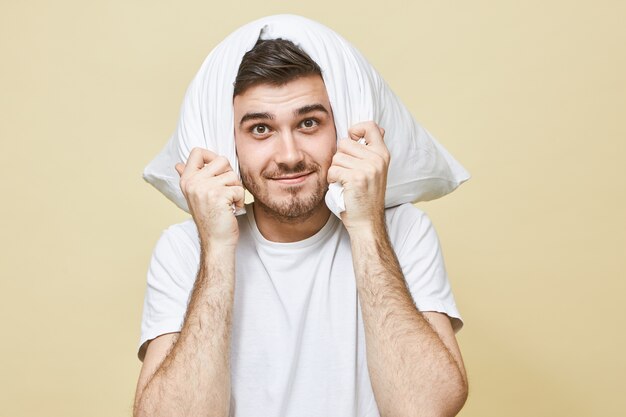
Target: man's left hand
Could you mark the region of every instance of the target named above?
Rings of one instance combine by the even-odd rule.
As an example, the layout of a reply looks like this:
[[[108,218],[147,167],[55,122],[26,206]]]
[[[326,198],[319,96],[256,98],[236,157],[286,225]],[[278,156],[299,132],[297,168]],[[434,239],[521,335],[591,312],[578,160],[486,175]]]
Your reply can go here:
[[[344,186],[344,198],[346,210],[341,216],[343,222],[348,231],[366,228],[384,220],[384,208],[388,166],[390,161],[390,154],[384,142],[384,130],[371,120],[353,125],[349,130],[350,139],[342,139],[338,142],[337,151],[333,158],[331,166],[328,171],[328,183],[336,182]],[[362,138],[366,141],[366,145],[357,142]]]

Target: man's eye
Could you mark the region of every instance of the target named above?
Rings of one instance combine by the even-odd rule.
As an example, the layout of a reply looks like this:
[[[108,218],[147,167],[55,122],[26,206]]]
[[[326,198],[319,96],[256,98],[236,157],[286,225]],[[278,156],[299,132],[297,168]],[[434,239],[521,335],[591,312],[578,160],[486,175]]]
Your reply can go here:
[[[263,135],[268,133],[269,132],[269,128],[265,125],[256,125],[252,127],[251,132],[256,135]]]
[[[301,126],[304,128],[311,128],[316,126],[319,124],[317,120],[313,119],[306,119],[301,122]]]

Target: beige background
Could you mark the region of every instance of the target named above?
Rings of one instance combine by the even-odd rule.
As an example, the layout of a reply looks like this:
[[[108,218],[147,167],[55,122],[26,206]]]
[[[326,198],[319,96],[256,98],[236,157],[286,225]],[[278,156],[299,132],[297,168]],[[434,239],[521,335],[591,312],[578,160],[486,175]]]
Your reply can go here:
[[[339,31],[363,51],[417,117],[474,174],[471,181],[444,199],[422,205],[438,227],[458,304],[467,324],[459,335],[471,381],[471,394],[462,417],[623,416],[625,363],[626,173],[626,3],[622,1],[387,1],[367,4],[362,1],[319,1],[300,6],[282,2],[136,1],[1,1],[0,6],[0,149],[1,221],[0,308],[2,339],[0,346],[0,416],[129,416],[140,363],[136,358],[146,270],[153,245],[163,229],[186,216],[140,178],[144,165],[157,153],[174,129],[185,88],[209,50],[236,27],[263,15],[285,12],[307,15]]]

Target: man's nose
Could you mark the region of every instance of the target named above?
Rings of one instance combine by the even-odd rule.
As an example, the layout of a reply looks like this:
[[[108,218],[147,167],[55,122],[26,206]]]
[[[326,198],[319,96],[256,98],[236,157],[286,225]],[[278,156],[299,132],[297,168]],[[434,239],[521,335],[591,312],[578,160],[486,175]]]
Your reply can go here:
[[[277,142],[277,148],[275,151],[275,162],[278,164],[282,164],[288,166],[293,166],[301,162],[304,158],[296,137],[289,131],[287,132],[281,132],[280,138]]]

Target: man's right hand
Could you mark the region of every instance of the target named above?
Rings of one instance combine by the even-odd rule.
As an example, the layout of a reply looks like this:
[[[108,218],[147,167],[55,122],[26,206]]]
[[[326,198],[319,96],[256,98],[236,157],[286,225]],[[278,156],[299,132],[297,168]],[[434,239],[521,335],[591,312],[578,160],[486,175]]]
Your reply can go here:
[[[184,416],[228,416],[231,397],[230,356],[232,312],[234,300],[236,246],[239,233],[237,221],[233,212],[233,206],[243,208],[244,192],[241,183],[226,158],[220,157],[206,149],[194,148],[191,152],[186,164],[178,163],[175,168],[181,177],[180,185],[197,227],[201,245],[201,254],[196,279],[189,298],[186,314],[178,335],[166,334],[157,337],[148,344],[137,386],[134,409],[134,417]]]
[[[216,245],[225,246],[237,244],[239,234],[237,222],[232,208],[243,208],[244,202],[244,190],[242,185],[227,159],[206,149],[194,148],[191,152],[186,164],[179,163],[174,167],[181,177],[180,186],[197,227],[201,243],[204,248]]]

